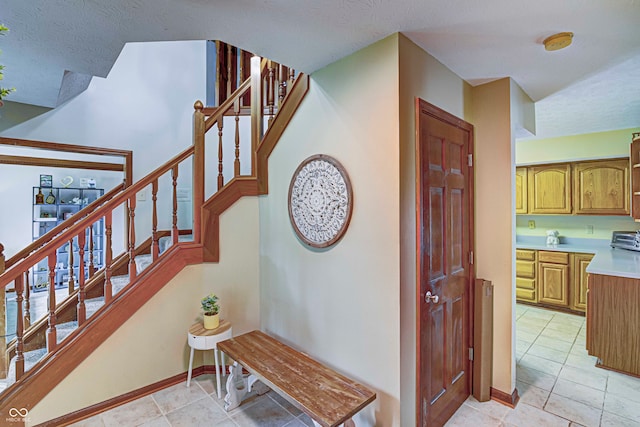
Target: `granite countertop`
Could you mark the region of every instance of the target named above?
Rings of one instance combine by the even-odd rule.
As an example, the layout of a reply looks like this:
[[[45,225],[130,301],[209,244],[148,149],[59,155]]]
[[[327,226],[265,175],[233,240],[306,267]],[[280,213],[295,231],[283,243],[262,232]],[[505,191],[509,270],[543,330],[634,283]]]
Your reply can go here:
[[[588,273],[640,279],[640,252],[631,251],[623,249],[615,249],[610,247],[610,240],[606,239],[594,239],[570,238],[560,237],[560,244],[554,247],[550,247],[546,246],[546,236],[516,236],[516,249],[527,249],[582,253],[591,253],[595,255],[586,270]]]

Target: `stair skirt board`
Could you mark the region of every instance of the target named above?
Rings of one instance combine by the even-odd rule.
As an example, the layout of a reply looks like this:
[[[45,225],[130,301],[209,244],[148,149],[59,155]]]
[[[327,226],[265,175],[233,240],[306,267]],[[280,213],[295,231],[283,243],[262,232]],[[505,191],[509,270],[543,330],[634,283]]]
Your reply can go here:
[[[186,383],[187,377],[187,371],[149,385],[93,405],[56,418],[37,425],[34,427],[42,427],[54,425],[68,425],[86,419],[113,408],[154,393],[183,382]],[[192,369],[192,380],[202,375],[215,375],[215,365],[204,365]],[[222,371],[226,375],[229,365],[226,365]]]

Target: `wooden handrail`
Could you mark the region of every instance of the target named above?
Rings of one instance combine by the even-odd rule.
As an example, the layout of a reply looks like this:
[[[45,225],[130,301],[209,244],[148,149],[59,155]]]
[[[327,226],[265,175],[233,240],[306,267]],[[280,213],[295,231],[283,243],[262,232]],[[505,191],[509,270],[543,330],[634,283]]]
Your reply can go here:
[[[251,87],[251,78],[247,78],[220,106],[216,108],[214,113],[205,119],[205,133],[217,122],[222,118],[229,109],[233,107],[234,103],[246,93]],[[266,69],[267,60],[263,58],[261,62],[261,73],[264,73],[265,67]]]
[[[19,261],[40,248],[50,241],[51,241],[53,237],[68,227],[71,222],[78,220],[87,214],[94,211],[97,207],[102,205],[106,201],[110,199],[125,188],[124,181],[121,185],[117,186],[82,209],[75,215],[69,219],[59,224],[10,258],[5,264],[6,269],[10,268]]]
[[[49,245],[56,247],[61,246],[77,235],[84,229],[90,226],[107,213],[118,207],[138,192],[178,164],[192,155],[194,150],[191,146],[163,165],[158,168],[142,179],[118,194],[86,216],[77,220],[74,224],[69,226],[65,231],[57,235],[50,240]],[[0,277],[0,287],[4,287],[15,279],[20,274],[44,258],[41,252],[33,252],[7,270]]]

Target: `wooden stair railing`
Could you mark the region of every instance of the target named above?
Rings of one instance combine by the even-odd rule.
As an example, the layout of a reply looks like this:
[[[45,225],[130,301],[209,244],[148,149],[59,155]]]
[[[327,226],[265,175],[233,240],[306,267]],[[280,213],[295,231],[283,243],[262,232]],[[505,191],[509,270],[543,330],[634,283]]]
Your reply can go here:
[[[219,260],[218,216],[241,196],[264,194],[266,190],[266,160],[308,89],[308,76],[283,68],[274,62],[253,57],[251,75],[220,106],[205,108],[200,101],[195,103],[193,145],[153,172],[67,226],[53,234],[43,246],[14,263],[0,275],[0,291],[13,282],[18,302],[18,328],[13,350],[16,362],[16,382],[5,390],[3,397],[22,398],[27,409],[34,405],[76,366],[63,361],[65,357],[77,363],[99,346],[83,334],[85,328],[95,338],[99,321],[107,318],[109,327],[98,333],[105,338],[124,322],[142,303],[120,305],[124,299],[135,294],[154,292],[161,288],[186,264]],[[62,313],[56,303],[55,282],[55,257],[57,249],[76,240],[80,248],[85,248],[87,231],[98,221],[104,221],[106,238],[104,268],[86,273],[84,262],[79,262],[78,280],[69,287],[73,297],[77,297],[76,310],[78,329],[63,341],[58,343],[56,327],[58,315]],[[28,371],[24,373],[24,312],[22,306],[30,268],[45,262],[49,273],[46,343],[47,354]],[[177,189],[179,166],[192,159],[193,242],[179,244]],[[153,204],[150,237],[151,264],[141,273],[136,270],[135,256],[140,249],[136,242],[141,234],[135,227],[137,193],[151,186]],[[171,248],[161,255],[158,249],[159,240],[157,198],[171,193]],[[240,151],[248,143],[240,138],[240,117],[247,98],[251,99],[250,173],[241,174]],[[103,282],[104,306],[88,320],[84,309],[88,283]],[[113,258],[114,212],[123,207],[127,232],[123,242],[124,256]],[[232,177],[225,183],[223,156],[229,144],[224,132],[225,118],[232,120],[234,131],[229,143],[234,154]],[[129,285],[113,299],[111,280],[114,269],[125,261],[128,265]],[[218,163],[205,168],[205,133],[216,126]],[[217,190],[205,203],[205,182],[217,182]],[[171,188],[159,191],[160,178],[169,174]],[[54,377],[47,375],[47,382],[37,380],[56,364]],[[145,290],[138,290],[136,282],[148,282],[152,276],[154,285],[145,284]],[[188,248],[183,261],[175,257],[182,247]],[[163,263],[168,267],[160,273],[154,266]],[[81,346],[70,353],[67,344],[76,346],[81,342]],[[268,131],[264,133],[264,114],[267,114]],[[207,172],[217,173],[213,180],[207,180]],[[25,390],[37,384],[37,391]],[[0,413],[7,408],[0,402]],[[127,313],[114,318],[114,313]]]

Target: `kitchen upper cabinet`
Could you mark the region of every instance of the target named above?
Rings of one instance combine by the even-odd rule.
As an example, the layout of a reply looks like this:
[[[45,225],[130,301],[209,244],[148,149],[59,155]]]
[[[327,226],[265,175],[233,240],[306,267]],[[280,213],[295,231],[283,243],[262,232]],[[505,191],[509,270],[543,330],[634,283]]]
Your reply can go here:
[[[559,252],[538,251],[538,258],[539,302],[569,308],[569,253]]]
[[[630,160],[631,166],[631,183],[632,211],[631,216],[636,222],[640,222],[640,133],[632,133],[631,156]]]
[[[527,192],[527,168],[523,167],[518,167],[520,168],[516,168],[515,179],[515,200],[515,210],[516,214],[524,214],[528,213]]]
[[[586,312],[587,299],[588,277],[586,269],[593,257],[593,254],[576,253],[571,255],[572,260],[571,263],[572,274],[571,281],[571,310]]]
[[[527,168],[528,200],[528,210],[530,214],[572,214],[571,168],[571,164],[555,164],[549,165],[531,166]]]
[[[579,214],[620,215],[630,215],[630,194],[629,161],[625,159],[603,161],[575,163],[573,172],[574,180],[574,213]]]

